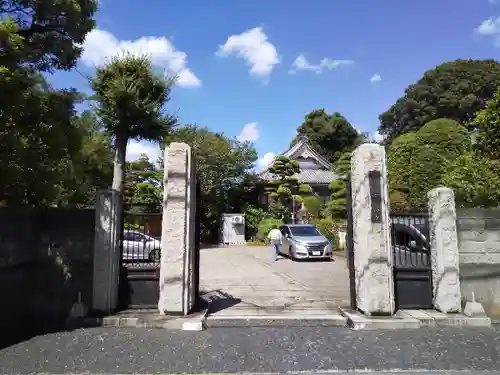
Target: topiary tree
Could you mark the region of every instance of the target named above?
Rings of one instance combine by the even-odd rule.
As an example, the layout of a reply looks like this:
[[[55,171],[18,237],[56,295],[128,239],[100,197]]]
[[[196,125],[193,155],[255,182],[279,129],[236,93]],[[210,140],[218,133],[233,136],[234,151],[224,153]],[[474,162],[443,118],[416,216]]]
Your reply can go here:
[[[447,161],[455,159],[471,148],[471,144],[469,135],[466,129],[453,120],[447,119],[437,119],[426,124],[416,133],[415,144],[415,148],[411,154],[409,166],[409,201],[413,208],[424,208],[427,204],[427,192],[432,189],[442,185],[441,178],[445,170],[445,166]]]
[[[279,211],[283,216],[278,218],[282,220],[286,220],[291,217],[293,200],[300,201],[299,193],[309,194],[312,192],[312,188],[307,184],[299,184],[296,176],[300,171],[299,163],[295,160],[293,160],[284,155],[280,155],[275,160],[268,170],[275,178],[275,180],[269,182],[264,191],[271,197],[274,197],[279,204]]]
[[[351,161],[352,151],[347,151],[349,152],[344,152],[339,158],[335,164],[335,170],[336,174],[342,177],[346,177],[350,174],[351,168]]]
[[[347,218],[347,202],[346,198],[347,192],[347,188],[346,181],[338,179],[333,181],[329,184],[329,188],[331,192],[331,198],[326,204],[328,210],[331,216],[336,219],[342,219]]]
[[[411,169],[409,168],[412,156],[417,146],[416,141],[417,136],[415,131],[397,136],[388,147],[387,155],[388,173],[391,209],[399,212],[409,210],[411,206],[409,200],[410,183]]]

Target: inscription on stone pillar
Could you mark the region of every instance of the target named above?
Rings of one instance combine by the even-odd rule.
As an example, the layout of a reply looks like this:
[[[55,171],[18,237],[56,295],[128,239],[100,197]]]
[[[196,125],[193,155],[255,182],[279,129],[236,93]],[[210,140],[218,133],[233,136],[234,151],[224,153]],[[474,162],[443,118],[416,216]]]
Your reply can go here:
[[[381,223],[382,207],[381,182],[381,172],[377,170],[373,170],[368,172],[370,194],[371,206],[371,223]]]

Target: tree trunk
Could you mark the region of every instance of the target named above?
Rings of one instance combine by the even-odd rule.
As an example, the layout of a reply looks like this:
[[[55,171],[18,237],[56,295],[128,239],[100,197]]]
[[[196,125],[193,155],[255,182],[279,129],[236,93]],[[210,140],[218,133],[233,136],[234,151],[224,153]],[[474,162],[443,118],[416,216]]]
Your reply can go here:
[[[120,136],[116,136],[115,141],[115,148],[114,167],[113,176],[112,189],[119,192],[123,194],[124,189],[124,185],[126,154],[126,150],[128,139]]]

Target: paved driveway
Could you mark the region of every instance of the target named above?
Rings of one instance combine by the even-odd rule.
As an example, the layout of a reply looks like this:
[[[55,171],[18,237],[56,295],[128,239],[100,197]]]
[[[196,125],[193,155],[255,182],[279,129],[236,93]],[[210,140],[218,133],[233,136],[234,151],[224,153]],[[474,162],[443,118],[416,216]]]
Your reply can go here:
[[[278,309],[289,308],[310,310],[312,308],[336,310],[337,306],[348,306],[349,296],[349,278],[345,258],[339,256],[333,261],[306,261],[294,262],[287,258],[281,258],[276,262],[271,262],[271,251],[269,247],[231,246],[201,250],[200,279],[200,289],[210,295],[212,299],[223,299],[228,306],[233,304],[237,307],[249,307],[265,309]]]

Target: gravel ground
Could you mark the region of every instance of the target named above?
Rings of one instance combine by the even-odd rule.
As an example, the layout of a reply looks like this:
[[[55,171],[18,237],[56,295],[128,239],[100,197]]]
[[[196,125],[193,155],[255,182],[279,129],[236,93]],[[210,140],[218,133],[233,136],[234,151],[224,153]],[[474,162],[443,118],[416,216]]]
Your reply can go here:
[[[263,327],[259,328],[215,328],[200,332],[184,332],[138,329],[112,329],[94,328],[42,335],[0,350],[0,373],[102,373],[236,372],[271,372],[353,370],[359,369],[381,370],[410,369],[433,370],[498,370],[500,362],[500,330],[465,328],[368,331],[352,331],[344,328],[328,327]]]

